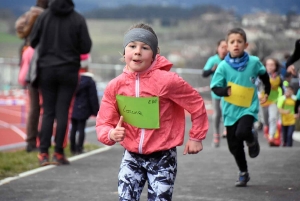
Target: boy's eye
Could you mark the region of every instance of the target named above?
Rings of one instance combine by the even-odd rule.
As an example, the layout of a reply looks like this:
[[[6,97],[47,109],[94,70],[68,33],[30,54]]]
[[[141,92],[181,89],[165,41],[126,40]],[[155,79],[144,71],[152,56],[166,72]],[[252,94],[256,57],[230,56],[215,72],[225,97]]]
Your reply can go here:
[[[142,48],[146,50],[151,49],[149,47],[145,46]]]
[[[136,45],[131,45],[128,47],[134,48],[135,46]]]

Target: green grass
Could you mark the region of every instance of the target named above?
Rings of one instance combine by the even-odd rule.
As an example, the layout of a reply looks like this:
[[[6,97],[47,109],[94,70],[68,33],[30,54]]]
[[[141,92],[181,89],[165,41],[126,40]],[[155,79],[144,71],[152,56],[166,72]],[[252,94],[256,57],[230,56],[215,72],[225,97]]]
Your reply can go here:
[[[19,43],[23,40],[19,39],[16,35],[7,34],[7,33],[0,32],[0,43]]]
[[[7,177],[10,177],[18,175],[20,173],[40,167],[39,166],[37,156],[37,152],[34,152],[28,153],[24,150],[17,150],[19,151],[7,152],[0,152],[0,179],[3,179]],[[92,144],[85,144],[84,149],[85,147],[85,151],[91,151],[100,148],[100,146]],[[71,154],[68,146],[65,150],[66,157],[70,157],[72,155]],[[50,152],[50,156],[51,158],[51,153],[53,153],[53,147],[51,147]]]

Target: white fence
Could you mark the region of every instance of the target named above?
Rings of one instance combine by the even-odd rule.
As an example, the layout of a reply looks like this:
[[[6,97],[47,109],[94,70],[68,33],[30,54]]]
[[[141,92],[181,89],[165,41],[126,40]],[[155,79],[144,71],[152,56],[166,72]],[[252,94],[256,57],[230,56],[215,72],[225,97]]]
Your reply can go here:
[[[19,89],[22,87],[18,83],[18,76],[20,68],[18,59],[0,58],[0,91],[7,90],[15,89]],[[124,65],[100,64],[96,63],[92,63],[89,68],[92,73],[94,73],[94,78],[97,84],[97,88],[100,94],[104,89],[109,81],[117,76],[122,73]],[[200,92],[209,90],[207,86],[209,85],[209,79],[204,79],[202,76],[202,69],[179,68],[173,67],[171,71],[175,72],[189,83]]]

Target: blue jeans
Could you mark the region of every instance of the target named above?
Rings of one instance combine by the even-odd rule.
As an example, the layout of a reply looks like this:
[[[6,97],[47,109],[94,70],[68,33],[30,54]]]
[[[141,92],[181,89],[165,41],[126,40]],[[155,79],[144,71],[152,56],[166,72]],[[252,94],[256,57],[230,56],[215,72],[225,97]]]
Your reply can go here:
[[[282,136],[283,141],[283,145],[286,146],[287,146],[291,147],[293,143],[293,138],[292,140],[293,133],[295,129],[295,125],[292,125],[288,126],[282,126],[282,130],[283,138]]]

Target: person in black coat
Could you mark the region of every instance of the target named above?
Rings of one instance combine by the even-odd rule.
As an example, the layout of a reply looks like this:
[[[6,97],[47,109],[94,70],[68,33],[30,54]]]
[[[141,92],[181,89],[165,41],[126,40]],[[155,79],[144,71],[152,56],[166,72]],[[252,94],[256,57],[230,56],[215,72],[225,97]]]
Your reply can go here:
[[[96,116],[98,112],[99,108],[99,102],[97,94],[96,85],[93,79],[93,74],[89,72],[87,67],[84,61],[90,57],[86,54],[81,56],[82,60],[82,66],[83,66],[80,70],[80,80],[76,94],[73,109],[71,123],[72,121],[72,126],[70,136],[70,150],[73,155],[79,154],[83,152],[83,146],[85,138],[85,129],[86,123],[90,116]],[[76,136],[77,130],[79,133],[78,140],[76,140]]]
[[[40,142],[38,158],[41,167],[49,164],[49,149],[51,145],[51,141],[53,130],[54,121],[56,121],[55,144],[55,148],[51,164],[60,165],[66,165],[70,164],[64,153],[64,149],[67,144],[68,134],[67,130],[69,122],[69,111],[73,97],[74,97],[78,83],[78,74],[80,67],[80,55],[89,53],[91,49],[92,44],[85,18],[74,9],[74,4],[72,0],[49,0],[49,7],[37,18],[30,36],[30,44],[32,48],[37,48],[38,55],[37,62],[37,84],[42,97],[43,118],[40,133]]]

